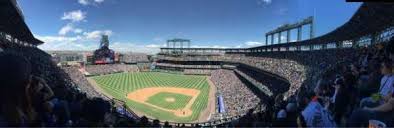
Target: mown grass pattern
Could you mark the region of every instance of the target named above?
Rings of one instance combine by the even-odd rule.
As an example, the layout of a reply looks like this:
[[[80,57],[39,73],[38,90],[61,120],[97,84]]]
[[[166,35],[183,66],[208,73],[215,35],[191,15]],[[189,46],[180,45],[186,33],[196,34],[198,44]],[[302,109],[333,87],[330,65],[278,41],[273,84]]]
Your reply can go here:
[[[206,76],[181,75],[177,74],[172,74],[157,72],[140,72],[136,73],[121,73],[108,75],[98,76],[92,77],[102,89],[107,93],[118,99],[125,101],[128,106],[133,109],[143,113],[151,117],[159,119],[163,121],[164,120],[178,122],[190,122],[198,119],[200,114],[207,106],[208,102],[209,86]],[[139,89],[146,88],[149,87],[170,87],[189,88],[196,89],[200,90],[200,93],[190,109],[193,111],[191,115],[187,117],[179,117],[170,112],[165,111],[152,107],[143,104],[127,99],[126,95],[129,93]]]
[[[181,94],[172,93],[164,92],[160,92],[148,98],[148,99],[146,102],[156,106],[168,109],[173,110],[183,109],[188,103],[191,99],[193,97]],[[167,98],[172,98],[175,100],[174,102],[166,101]]]

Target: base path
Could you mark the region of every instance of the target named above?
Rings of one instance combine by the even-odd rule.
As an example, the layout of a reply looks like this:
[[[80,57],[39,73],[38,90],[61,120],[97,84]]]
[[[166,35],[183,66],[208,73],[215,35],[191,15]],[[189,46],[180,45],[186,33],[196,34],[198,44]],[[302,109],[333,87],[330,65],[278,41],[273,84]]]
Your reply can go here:
[[[216,91],[216,87],[209,78],[208,76],[207,78],[206,78],[209,84],[210,88],[209,93],[208,104],[205,110],[203,111],[202,112],[197,121],[193,121],[196,122],[205,122],[209,120],[210,120],[211,114],[215,113],[216,107],[216,94],[215,96]]]
[[[183,88],[169,87],[152,87],[148,88],[145,88],[134,91],[128,94],[127,93],[127,98],[134,101],[162,110],[174,113],[174,115],[178,116],[179,117],[186,117],[191,115],[193,113],[192,112],[191,108],[194,102],[197,98],[200,93],[200,90],[194,89]],[[160,92],[164,92],[175,93],[185,95],[193,97],[192,98],[183,109],[173,110],[168,109],[157,106],[146,102],[151,96],[155,95]]]

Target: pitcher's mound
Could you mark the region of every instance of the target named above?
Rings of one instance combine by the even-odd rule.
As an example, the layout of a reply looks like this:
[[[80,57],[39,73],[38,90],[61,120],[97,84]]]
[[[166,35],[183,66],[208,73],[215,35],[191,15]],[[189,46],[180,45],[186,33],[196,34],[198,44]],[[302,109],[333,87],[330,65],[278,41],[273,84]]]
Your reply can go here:
[[[175,102],[175,99],[171,97],[170,98],[166,98],[164,99],[168,102]]]

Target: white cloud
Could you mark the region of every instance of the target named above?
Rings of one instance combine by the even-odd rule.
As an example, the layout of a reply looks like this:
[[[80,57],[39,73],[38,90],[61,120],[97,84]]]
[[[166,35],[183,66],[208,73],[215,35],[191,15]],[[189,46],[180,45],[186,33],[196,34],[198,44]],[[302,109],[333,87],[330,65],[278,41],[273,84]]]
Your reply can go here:
[[[153,44],[148,44],[150,45],[146,45],[145,47],[150,48],[159,48],[163,45]]]
[[[268,5],[272,3],[272,0],[257,0],[257,4],[260,5]]]
[[[105,1],[104,0],[93,0],[97,3],[101,3]]]
[[[260,42],[251,41],[247,41],[249,42],[245,42],[245,45],[250,46],[258,46],[264,44]]]
[[[272,1],[273,0],[261,0],[265,3],[270,4]]]
[[[88,0],[78,0],[78,4],[79,3],[83,5],[88,5],[88,3],[89,5]]]
[[[99,43],[98,40],[90,40],[83,36],[68,37],[62,36],[42,36],[36,35],[34,36],[46,43],[43,44],[38,47],[44,50],[64,50],[85,51],[92,51],[98,48]],[[164,47],[166,45],[164,44],[152,44],[142,43],[122,42],[110,42],[110,49],[112,49],[116,51],[117,52],[129,52],[140,53],[155,54],[159,52],[160,51],[160,47]],[[245,43],[236,46],[232,46],[212,45],[213,46],[205,45],[193,45],[190,47],[195,48],[241,48],[250,47],[244,44],[247,44]]]
[[[78,34],[83,32],[83,30],[79,28],[73,28],[75,27],[71,24],[67,24],[67,25],[62,27],[59,31],[58,34],[63,36],[70,32],[74,32],[74,33]]]
[[[74,28],[74,33],[78,33],[77,34],[84,32],[83,31],[82,29],[76,28],[75,30]]]
[[[103,31],[99,30],[95,30],[97,31],[88,32],[84,32],[83,35],[88,39],[97,39],[101,37],[101,36],[105,34],[106,35],[110,36],[114,33],[110,30],[105,30]]]
[[[105,33],[110,35],[114,33],[109,30],[98,30],[89,32],[85,32],[76,36],[46,36],[34,35],[39,39],[45,42],[44,44],[39,46],[40,49],[47,50],[63,50],[92,51],[98,48],[99,44],[99,40],[101,36],[101,34]],[[155,54],[159,52],[161,47],[165,47],[166,43],[155,43],[157,42],[149,43],[119,42],[110,42],[110,48],[118,52],[129,52],[140,53]],[[236,46],[212,45],[192,45],[191,48],[241,48],[250,47],[250,45],[260,45],[260,42],[255,42],[252,41],[248,42],[242,43]],[[220,44],[218,43],[209,43],[212,44]]]
[[[62,18],[60,19],[65,20],[72,20],[70,21],[75,22],[84,21],[86,17],[86,15],[88,13],[84,12],[80,11],[82,10],[73,10],[75,11],[65,12]]]
[[[73,29],[73,28],[70,24],[66,24],[68,25],[62,27],[59,31],[58,34],[61,35],[66,35],[67,33],[72,31]]]
[[[228,47],[223,47],[226,48],[248,48],[252,47],[261,46],[265,44],[263,42],[253,41],[246,41],[248,42],[241,43],[237,45]]]
[[[45,36],[35,35],[35,37],[41,40],[46,43],[49,42],[47,43],[54,42],[72,42],[79,41],[83,38],[80,36],[71,37],[59,36]]]
[[[78,0],[78,4],[79,3],[83,5],[90,5],[95,3],[99,4],[104,2],[106,0]]]
[[[102,34],[112,35],[112,31],[108,30],[95,30],[97,31],[87,32],[83,32],[83,34],[79,34],[75,36],[67,36],[63,35],[55,36],[47,36],[35,35],[35,37],[46,43],[43,44],[38,47],[44,50],[76,50],[91,51],[97,49],[99,44],[99,40]],[[73,30],[68,30],[69,32],[71,31],[75,33],[82,33],[82,29],[71,29]]]
[[[133,52],[140,53],[155,54],[159,52],[160,50],[160,46],[162,46],[163,45],[155,44],[150,44],[146,45],[134,43],[128,42],[115,42],[111,44],[110,43],[110,48],[116,51],[117,52]]]
[[[45,42],[44,44],[37,46],[41,49],[46,50],[93,50],[97,48],[98,44],[91,42],[86,42],[84,38],[81,36],[68,37],[66,36],[45,36],[35,35],[35,37]]]

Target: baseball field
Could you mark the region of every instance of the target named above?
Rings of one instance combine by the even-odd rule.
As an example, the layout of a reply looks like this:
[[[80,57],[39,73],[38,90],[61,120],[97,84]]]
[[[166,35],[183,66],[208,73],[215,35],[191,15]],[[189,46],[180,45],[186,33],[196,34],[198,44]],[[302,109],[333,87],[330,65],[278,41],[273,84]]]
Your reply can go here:
[[[151,118],[163,121],[184,122],[193,122],[201,118],[199,117],[207,114],[206,109],[208,107],[208,103],[210,92],[210,85],[206,76],[198,76],[188,75],[172,74],[156,72],[138,72],[134,73],[122,73],[107,75],[92,77],[96,85],[100,87],[106,94],[118,99],[125,101],[128,107],[129,107],[138,114],[145,115]]]

